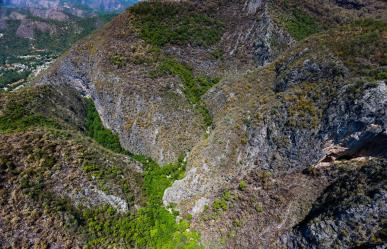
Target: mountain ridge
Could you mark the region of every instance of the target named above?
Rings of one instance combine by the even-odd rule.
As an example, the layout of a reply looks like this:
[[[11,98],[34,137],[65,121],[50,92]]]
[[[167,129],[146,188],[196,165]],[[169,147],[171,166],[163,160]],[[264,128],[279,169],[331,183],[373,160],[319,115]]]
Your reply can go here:
[[[119,213],[120,208],[109,202],[107,209],[89,210],[79,216],[78,229],[88,228],[79,241],[91,247],[178,248],[351,248],[359,247],[382,248],[386,243],[386,152],[387,98],[386,75],[386,2],[373,0],[316,2],[307,0],[301,1],[228,1],[159,1],[141,2],[115,18],[103,28],[77,44],[34,80],[33,89],[50,88],[59,96],[54,109],[39,105],[43,100],[30,100],[14,109],[8,92],[0,101],[2,122],[13,123],[20,132],[33,132],[38,127],[63,130],[80,137],[79,149],[99,143],[119,158],[126,156],[131,163],[109,163],[111,157],[102,152],[91,164],[80,154],[78,160],[62,167],[80,168],[92,176],[86,181],[96,185],[96,192],[123,198],[123,193],[130,195],[127,214]],[[72,198],[68,209],[60,209],[63,214],[82,208]],[[49,182],[52,175],[28,175],[35,184],[39,178]],[[130,174],[138,174],[127,187],[119,186]],[[107,169],[115,164],[121,169],[117,174]],[[7,136],[18,136],[11,130],[5,130]],[[33,111],[31,117],[19,109]],[[7,175],[12,173],[12,167],[7,166]],[[70,99],[76,106],[66,104]],[[65,150],[57,145],[57,151]]]

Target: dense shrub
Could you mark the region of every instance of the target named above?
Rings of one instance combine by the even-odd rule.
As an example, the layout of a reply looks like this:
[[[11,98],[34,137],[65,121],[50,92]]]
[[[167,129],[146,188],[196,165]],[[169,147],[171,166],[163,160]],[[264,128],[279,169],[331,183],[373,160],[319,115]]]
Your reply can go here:
[[[121,214],[110,206],[98,208],[75,207],[71,202],[60,197],[50,191],[45,173],[55,165],[55,158],[49,153],[37,151],[31,159],[40,162],[39,167],[24,172],[20,179],[20,185],[24,194],[35,201],[37,205],[42,205],[54,214],[66,215],[69,219],[64,223],[70,227],[85,235],[88,247],[93,248],[121,247],[136,248],[199,248],[199,235],[195,232],[190,231],[188,219],[176,223],[177,212],[168,210],[163,206],[162,199],[165,189],[172,185],[174,181],[183,177],[186,163],[181,156],[177,162],[160,167],[156,162],[144,156],[132,155],[121,148],[118,137],[109,130],[103,127],[101,120],[92,101],[88,98],[87,102],[86,133],[103,146],[116,152],[123,153],[130,155],[136,160],[143,164],[144,168],[142,186],[144,199],[139,201],[144,205],[137,210],[132,209],[133,213]],[[4,114],[0,119],[0,130],[7,130],[13,128],[24,128],[30,125],[48,125],[41,122],[50,122],[43,117],[31,115],[31,104],[40,101],[32,94],[19,99],[15,97],[14,102],[5,109]],[[133,194],[123,168],[115,166],[106,167],[90,162],[85,162],[81,169],[94,180],[102,191],[109,193],[109,184],[113,181],[120,186],[121,191],[129,205],[133,207]],[[0,164],[11,165],[8,159],[1,158]],[[35,122],[30,124],[27,120]]]
[[[176,212],[166,210],[162,203],[162,197],[166,188],[170,186],[176,179],[180,179],[183,175],[185,170],[185,162],[181,157],[177,163],[165,165],[161,167],[155,162],[149,158],[139,155],[132,156],[144,165],[144,182],[143,189],[147,199],[146,204],[135,213],[124,215],[117,213],[114,209],[107,207],[95,210],[88,210],[84,211],[83,216],[86,221],[88,234],[90,239],[88,243],[88,247],[103,246],[113,246],[111,245],[146,248],[201,248],[198,244],[199,236],[197,233],[189,231],[189,222],[184,220],[176,224]]]
[[[15,70],[10,70],[3,72],[1,76],[0,77],[0,87],[2,87],[6,86],[11,83],[24,79],[25,79],[29,76],[30,72],[31,71],[27,71],[19,72]]]
[[[212,17],[207,13],[185,3],[184,4],[169,2],[141,2],[128,10],[135,16],[135,25],[139,30],[140,34],[145,41],[153,45],[162,46],[169,43],[172,44],[187,44],[203,46],[209,46],[219,41],[223,31],[223,26],[221,22]]]
[[[58,127],[58,125],[52,120],[35,111],[35,106],[39,103],[41,94],[38,89],[30,89],[32,90],[27,90],[21,93],[0,93],[8,98],[7,104],[2,112],[2,114],[0,117],[0,132],[7,132],[17,130],[24,130],[30,127]],[[40,88],[40,91],[44,91],[46,89]]]
[[[95,140],[100,144],[106,148],[118,153],[125,153],[120,144],[118,135],[114,134],[113,132],[109,130],[104,127],[97,111],[92,100],[87,98],[87,105],[86,128],[86,134]]]
[[[291,7],[285,4],[282,9],[280,8],[276,8],[277,16],[278,14],[280,24],[288,31],[291,36],[297,40],[301,40],[309,36],[322,30],[322,27],[318,24],[316,20],[306,12],[293,6]]]

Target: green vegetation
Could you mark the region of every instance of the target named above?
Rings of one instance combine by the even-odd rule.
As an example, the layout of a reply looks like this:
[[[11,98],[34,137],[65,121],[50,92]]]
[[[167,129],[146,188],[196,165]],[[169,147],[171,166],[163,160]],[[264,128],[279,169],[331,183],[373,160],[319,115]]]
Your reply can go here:
[[[215,199],[213,203],[213,206],[212,206],[215,211],[224,211],[228,209],[227,202],[225,199],[221,198],[219,199]]]
[[[322,29],[316,21],[309,15],[305,12],[299,9],[294,8],[290,8],[285,11],[281,11],[282,13],[279,19],[281,23],[286,29],[290,34],[291,36],[297,40],[301,40],[313,34],[318,32]]]
[[[82,225],[84,222],[83,218],[78,210],[72,205],[71,201],[65,198],[56,196],[51,190],[51,186],[47,179],[47,172],[51,172],[57,162],[56,158],[52,155],[55,147],[45,146],[41,148],[31,149],[29,160],[33,162],[38,162],[40,163],[29,167],[16,175],[19,176],[18,180],[23,194],[32,199],[37,207],[43,207],[48,212],[52,213],[52,214],[61,216],[66,213],[66,225],[68,228],[75,229]]]
[[[351,36],[339,40],[338,43],[334,47],[329,42],[328,46],[332,46],[332,50],[341,58],[342,58],[345,64],[351,71],[354,75],[365,77],[370,81],[384,79],[386,78],[385,66],[387,65],[387,58],[385,54],[387,47],[385,40],[385,32],[387,32],[387,25],[385,21],[378,21],[367,20],[356,22],[349,27],[352,32]],[[358,28],[361,32],[357,31]]]
[[[243,180],[242,179],[239,183],[239,189],[243,191],[247,188],[247,182]]]
[[[31,71],[27,71],[19,72],[15,70],[6,70],[8,71],[4,71],[0,77],[0,87],[2,87],[6,86],[11,83],[24,79],[25,79],[29,76],[30,72]]]
[[[37,206],[42,207],[60,217],[65,213],[68,218],[65,222],[66,226],[83,235],[87,238],[87,247],[91,248],[100,247],[161,248],[185,248],[190,249],[199,248],[199,234],[189,230],[189,217],[177,223],[175,217],[179,214],[171,208],[168,210],[163,206],[162,199],[165,189],[171,186],[174,181],[183,177],[186,165],[184,158],[180,157],[177,163],[172,163],[161,167],[151,159],[141,155],[130,155],[136,160],[143,164],[144,168],[142,185],[143,193],[143,199],[139,199],[142,207],[126,214],[117,212],[114,208],[108,206],[90,209],[85,207],[76,207],[69,201],[50,192],[51,184],[47,179],[47,172],[51,172],[57,165],[54,151],[57,146],[46,146],[32,150],[28,159],[32,162],[39,162],[36,166],[30,167],[22,172],[18,181],[24,194],[35,202]],[[31,125],[38,126],[45,126],[52,123],[46,123],[48,119],[31,114],[35,104],[39,103],[39,95],[34,93],[49,94],[40,87],[29,91],[21,99],[21,95],[12,93],[5,93],[7,97],[12,99],[12,104],[7,105],[0,119],[0,131],[15,128],[27,127]],[[93,159],[89,160],[89,155],[84,155],[84,162],[81,169],[89,176],[92,181],[96,181],[98,188],[107,193],[111,191],[111,182],[120,187],[114,191],[119,191],[125,198],[130,207],[133,207],[134,196],[129,178],[124,168],[116,166],[104,166]],[[87,102],[86,133],[106,148],[116,152],[130,154],[120,147],[118,137],[108,130],[104,128],[92,101],[88,98]],[[15,167],[8,158],[0,158],[0,164],[5,166],[10,173],[15,171]],[[35,121],[31,124],[27,121]]]
[[[97,23],[100,22],[104,23],[112,19],[115,15],[107,14],[99,14],[98,16],[83,18],[72,16],[71,18],[71,22],[50,20],[41,20],[39,17],[38,20],[46,22],[51,25],[55,27],[60,31],[55,32],[55,34],[51,34],[48,32],[42,32],[36,31],[36,38],[33,45],[39,49],[46,49],[51,52],[59,54],[69,48],[72,44],[93,32],[97,27]]]
[[[257,213],[262,213],[264,210],[262,204],[263,203],[258,203],[255,205],[255,209]]]
[[[383,71],[379,72],[376,76],[376,79],[379,80],[387,80],[387,71]]]
[[[111,131],[107,129],[103,126],[102,122],[91,98],[86,100],[87,104],[86,127],[86,134],[95,140],[100,144],[105,147],[115,152],[120,153],[127,153],[122,148],[119,141],[119,137]]]
[[[212,122],[212,118],[208,110],[204,104],[201,100],[201,96],[207,92],[211,87],[215,85],[219,82],[219,78],[201,77],[194,77],[191,69],[184,65],[173,59],[165,59],[160,65],[158,71],[154,72],[152,76],[157,76],[161,74],[170,74],[179,77],[184,85],[184,93],[187,98],[195,107],[198,112],[203,116],[204,122],[206,126],[211,126]]]
[[[267,170],[262,170],[264,171],[260,171],[258,175],[259,175],[260,180],[263,186],[263,188],[267,188],[271,180],[272,174],[271,172]]]
[[[140,2],[128,10],[135,16],[135,25],[138,29],[140,34],[145,41],[156,46],[162,46],[169,43],[172,44],[188,44],[202,46],[209,46],[214,44],[219,41],[223,32],[223,24],[210,15],[210,13],[202,11],[197,8],[186,3],[183,4],[174,2]]]
[[[199,235],[195,232],[189,231],[189,223],[186,219],[176,224],[176,212],[170,212],[163,207],[162,199],[165,189],[171,186],[174,181],[183,177],[185,170],[185,163],[183,157],[180,157],[177,163],[170,164],[160,167],[156,162],[151,159],[141,155],[130,155],[136,160],[143,164],[144,170],[143,176],[144,180],[142,188],[147,199],[144,206],[138,210],[133,214],[120,214],[110,207],[104,207],[99,209],[87,210],[83,212],[83,217],[86,222],[86,228],[89,240],[88,247],[123,245],[130,247],[159,248],[198,248]],[[104,127],[92,101],[88,98],[87,117],[87,134],[105,147],[119,153],[129,153],[122,149],[119,143],[118,137]],[[86,164],[81,168],[95,178],[103,190],[107,179],[119,181],[123,192],[128,194],[128,201],[131,201],[131,194],[127,185],[120,169],[113,167],[107,169],[101,168],[95,165]]]
[[[33,127],[44,127],[42,126],[54,127],[57,125],[52,121],[43,116],[35,114],[31,114],[31,115],[24,113],[18,111],[22,109],[14,109],[12,110],[16,112],[7,113],[6,116],[4,116],[0,117],[0,131],[5,132],[19,130],[17,131],[28,129],[26,128]]]
[[[110,57],[110,59],[111,64],[112,64],[118,67],[119,68],[121,68],[125,66],[126,65],[126,61],[124,57],[120,55],[117,54]]]
[[[297,95],[299,96],[293,96],[286,98],[291,104],[288,109],[289,117],[289,125],[294,127],[309,128],[317,128],[319,121],[319,117],[320,117],[318,109],[312,101],[303,96]]]
[[[220,198],[216,198],[213,203],[212,207],[215,212],[215,213],[219,213],[228,209],[228,205],[229,201],[231,201],[233,197],[230,191],[226,190],[226,192],[225,190]]]
[[[198,248],[199,236],[196,232],[189,231],[189,223],[187,219],[176,223],[176,212],[165,209],[162,203],[162,197],[165,190],[168,187],[176,180],[181,178],[184,175],[185,167],[184,159],[180,158],[178,162],[174,164],[169,164],[162,167],[152,160],[143,156],[137,155],[133,157],[144,165],[144,182],[143,189],[147,198],[145,205],[134,214],[123,215],[116,212],[114,209],[107,207],[95,210],[87,210],[82,214],[86,221],[87,232],[91,239],[88,243],[88,247],[101,246],[125,245],[129,247],[154,248]],[[86,167],[90,170],[94,170],[94,167]]]
[[[0,132],[6,132],[18,130],[24,130],[30,127],[57,127],[58,125],[52,120],[40,114],[35,111],[35,105],[39,102],[40,94],[37,89],[33,89],[24,92],[24,94],[14,93],[0,93],[0,99],[4,98],[8,98],[7,103],[5,107],[0,116]],[[38,89],[44,91],[43,87]]]
[[[184,92],[185,94],[192,104],[196,104],[200,102],[201,96],[207,92],[211,87],[215,85],[219,82],[219,78],[201,77],[194,77],[191,69],[175,60],[171,59],[165,59],[161,64],[159,70],[164,73],[169,73],[173,75],[178,76],[182,81],[185,87]]]
[[[184,176],[186,163],[184,161],[184,157],[180,156],[177,163],[168,164],[161,167],[154,161],[151,159],[141,155],[133,155],[132,157],[143,165],[145,170],[144,175],[144,189],[148,197],[152,202],[155,201],[161,204],[161,200],[165,189],[172,185],[173,181],[180,179]]]
[[[114,184],[119,186],[122,193],[125,197],[126,202],[130,205],[132,205],[134,200],[133,194],[130,190],[130,186],[126,179],[130,178],[125,174],[125,170],[123,168],[116,166],[103,167],[100,165],[87,162],[86,161],[82,168],[83,171],[89,174],[91,178],[97,181],[98,187],[103,191],[108,193],[110,192],[108,187],[110,182],[114,182]]]
[[[15,36],[17,29],[18,28],[21,22],[17,20],[9,20],[7,23],[7,29],[3,30],[2,32],[4,36],[0,39],[0,47],[2,48],[0,51],[0,62],[1,64],[5,64],[7,60],[9,60],[16,59],[17,55],[24,55],[30,52],[30,42],[32,42],[27,39],[23,39]]]

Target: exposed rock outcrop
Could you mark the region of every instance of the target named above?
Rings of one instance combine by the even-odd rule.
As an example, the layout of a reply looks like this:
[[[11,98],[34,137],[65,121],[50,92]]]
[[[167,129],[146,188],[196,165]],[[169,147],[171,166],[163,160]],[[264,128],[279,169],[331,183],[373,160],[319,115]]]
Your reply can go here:
[[[186,97],[182,95],[183,87],[176,78],[166,78],[152,79],[144,72],[154,70],[154,66],[132,62],[139,50],[147,56],[154,56],[134,32],[133,27],[123,27],[122,23],[133,18],[130,13],[126,13],[109,26],[106,31],[94,36],[101,41],[115,36],[114,41],[93,43],[75,48],[62,60],[55,67],[51,75],[47,75],[39,82],[58,84],[69,84],[86,94],[92,96],[106,126],[112,129],[119,134],[124,147],[134,153],[150,155],[161,164],[176,160],[178,156],[187,152],[200,140],[206,130],[201,117],[188,102]],[[222,3],[218,12],[219,18],[225,21],[227,29],[219,46],[226,51],[226,56],[232,60],[225,60],[227,65],[234,68],[236,66],[228,63],[233,60],[241,64],[234,59],[240,56],[251,59],[252,64],[247,64],[247,68],[268,63],[280,53],[267,43],[273,35],[285,44],[291,43],[291,38],[272,22],[266,10],[266,3],[258,1],[232,3],[232,6],[246,13],[242,15],[238,12],[230,13],[231,7]],[[166,53],[173,55],[192,65],[195,72],[201,72],[202,66],[206,75],[216,75],[223,66],[214,59],[209,57],[211,51],[204,49],[178,46],[166,47]],[[129,59],[129,65],[117,68],[111,65],[111,59],[118,54]],[[208,62],[202,60],[198,66],[187,54],[195,54],[195,58],[207,57]],[[251,22],[252,18],[262,16],[263,20]],[[126,37],[119,38],[120,32],[127,33]],[[242,33],[251,33],[242,39]],[[258,41],[261,37],[266,37],[264,41]],[[237,24],[235,18],[242,18]]]
[[[252,73],[235,83],[227,82],[216,91],[215,99],[218,105],[224,103],[218,110],[224,109],[229,110],[215,118],[216,127],[208,139],[193,148],[188,161],[190,169],[184,179],[176,182],[164,195],[165,203],[179,203],[187,212],[195,205],[195,201],[205,198],[211,198],[213,193],[227,187],[233,178],[239,178],[255,169],[266,169],[274,173],[300,171],[330,156],[337,158],[346,154],[355,156],[385,156],[385,132],[387,127],[385,109],[387,97],[386,85],[384,81],[376,82],[377,86],[363,89],[361,96],[353,95],[353,82],[358,79],[345,80],[344,75],[348,76],[348,69],[334,57],[321,57],[312,63],[310,59],[319,48],[298,51],[278,62],[275,72],[268,68],[258,73]],[[253,78],[264,79],[247,86],[252,92],[265,92],[265,96],[245,95],[243,100],[238,100],[238,95],[242,94],[245,82]],[[329,150],[333,145],[340,146],[344,149],[338,154],[330,154]],[[316,87],[308,82],[319,85],[311,92],[303,92],[310,87]],[[266,85],[273,81],[274,93]],[[375,145],[370,149],[370,141],[375,141]],[[227,100],[218,101],[219,95]],[[276,93],[280,89],[286,91]]]
[[[352,248],[356,247],[365,248],[383,248],[385,245],[385,231],[386,227],[385,218],[387,214],[387,199],[386,182],[387,178],[386,171],[387,162],[385,161],[370,161],[357,172],[345,174],[334,181],[324,192],[313,205],[313,207],[305,219],[290,232],[281,237],[281,243],[283,243],[283,248],[330,248],[334,247],[347,248]]]
[[[364,7],[366,5],[360,0],[336,0],[335,2],[340,6],[347,8],[351,8],[360,9]]]
[[[276,24],[271,15],[267,1],[257,0],[248,0],[244,1],[240,1],[238,5],[232,6],[235,8],[230,8],[230,6],[224,6],[220,13],[224,16],[228,28],[222,38],[222,44],[224,44],[224,49],[229,58],[235,63],[235,58],[246,57],[251,60],[254,65],[259,66],[263,66],[272,61],[282,52],[292,44],[294,40],[287,32]]]
[[[204,133],[204,129],[200,115],[194,111],[182,93],[180,83],[174,78],[167,78],[156,80],[149,78],[145,70],[152,70],[140,65],[135,65],[131,68],[121,69],[115,69],[109,63],[110,54],[105,54],[112,49],[98,47],[99,53],[88,57],[85,53],[80,54],[74,49],[69,56],[59,63],[53,76],[46,76],[41,82],[53,84],[66,84],[74,87],[84,94],[92,97],[105,125],[120,135],[122,145],[133,153],[150,155],[162,164],[174,161],[181,155],[187,152],[201,137]],[[111,47],[121,46],[122,51],[131,46],[136,46],[136,40],[131,45],[124,40],[117,43],[106,44],[102,46]],[[111,71],[117,71],[113,75]]]

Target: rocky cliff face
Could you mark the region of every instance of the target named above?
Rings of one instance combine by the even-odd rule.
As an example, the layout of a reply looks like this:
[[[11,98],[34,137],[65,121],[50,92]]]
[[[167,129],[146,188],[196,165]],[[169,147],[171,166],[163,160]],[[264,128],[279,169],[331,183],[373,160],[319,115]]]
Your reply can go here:
[[[183,94],[181,84],[174,77],[164,77],[155,81],[147,76],[152,69],[143,65],[134,65],[130,67],[118,68],[111,64],[110,58],[114,57],[118,50],[112,49],[119,47],[121,52],[128,53],[129,58],[138,52],[143,53],[142,49],[147,49],[139,40],[129,44],[126,40],[121,40],[118,44],[116,39],[113,44],[104,44],[99,45],[88,44],[78,50],[73,50],[70,57],[64,58],[64,63],[56,64],[55,77],[44,77],[40,82],[55,84],[69,84],[76,88],[85,95],[91,96],[95,102],[98,110],[105,125],[120,135],[122,145],[133,153],[150,155],[160,163],[174,162],[180,155],[184,155],[204,134],[206,128],[199,114],[194,111]],[[84,49],[98,51],[90,57],[84,53]],[[106,36],[116,35],[109,32]],[[131,53],[130,46],[133,49]]]
[[[384,81],[376,82],[376,88],[358,90],[365,94],[359,99],[353,101],[352,83],[360,79],[354,78],[346,82],[343,77],[349,77],[348,69],[335,58],[323,56],[318,58],[321,48],[315,46],[315,53],[312,47],[298,51],[278,63],[275,68],[268,67],[256,73],[251,73],[239,83],[229,83],[230,89],[217,91],[228,98],[231,106],[221,107],[228,112],[220,114],[218,123],[208,140],[195,146],[191,153],[189,163],[192,167],[186,178],[175,183],[175,185],[165,193],[165,201],[183,203],[190,200],[190,207],[194,206],[192,200],[203,198],[208,194],[207,189],[217,190],[222,183],[226,183],[236,177],[242,178],[248,171],[258,168],[278,172],[290,172],[304,169],[328,157],[333,160],[342,156],[355,157],[360,154],[367,156],[367,153],[383,154],[383,149],[374,147],[374,152],[366,152],[369,147],[368,142],[379,136],[385,136],[385,120],[386,90]],[[244,87],[250,89],[251,94],[244,96],[243,100],[237,97],[245,91]],[[278,90],[286,82],[293,82],[293,86],[283,90]],[[293,78],[283,81],[282,76]],[[310,60],[314,57],[315,63]],[[271,87],[269,82],[274,82]]]
[[[116,18],[103,29],[75,46],[35,81],[39,85],[69,88],[92,98],[105,126],[118,134],[122,146],[132,153],[149,156],[161,164],[168,164],[184,157],[186,173],[164,192],[162,200],[165,207],[175,207],[179,212],[178,220],[190,217],[192,228],[200,232],[202,245],[206,248],[329,248],[382,247],[386,244],[385,176],[387,149],[386,26],[386,3],[382,1],[332,1],[328,2],[298,1],[221,0],[217,1],[169,1],[140,3]]]
[[[219,119],[215,128],[208,140],[195,146],[188,161],[191,168],[184,179],[176,182],[164,195],[164,201],[179,203],[182,208],[195,215],[215,200],[209,215],[205,214],[198,218],[199,230],[204,230],[209,242],[208,247],[223,246],[211,241],[225,241],[228,248],[249,248],[255,244],[276,248],[272,243],[281,232],[299,223],[319,193],[308,184],[300,183],[304,190],[296,190],[297,194],[308,192],[308,196],[294,197],[297,201],[288,200],[286,195],[294,196],[293,193],[282,194],[266,195],[252,192],[265,187],[265,181],[274,182],[287,182],[282,177],[301,171],[313,164],[329,166],[329,162],[367,156],[385,157],[386,105],[385,82],[374,79],[374,84],[362,78],[362,72],[357,71],[344,51],[339,51],[345,42],[357,47],[358,38],[368,35],[354,35],[354,31],[344,30],[335,34],[337,44],[333,43],[329,45],[324,42],[332,42],[327,36],[312,38],[292,49],[290,54],[286,54],[270,66],[248,74],[242,79],[221,84],[214,90],[209,92],[206,98],[215,105]],[[249,196],[241,191],[236,191],[234,200],[224,200],[224,191],[234,191],[242,181],[248,182]],[[262,215],[270,215],[275,222],[261,222]],[[311,248],[330,248],[334,245],[319,245],[313,247],[312,239],[305,244],[312,243]],[[263,170],[268,173],[258,173],[259,177],[252,180],[250,175]],[[376,63],[371,59],[373,65],[381,69],[384,65]],[[289,183],[285,189],[300,187]],[[218,192],[218,197],[212,199],[210,193]],[[269,173],[268,179],[256,184]],[[367,47],[366,54],[375,50]],[[263,205],[258,207],[258,213],[253,209],[257,205]],[[343,244],[343,247],[350,247],[354,244]],[[341,35],[349,31],[350,36]],[[222,200],[224,207],[218,207]],[[317,228],[314,234],[322,232]],[[305,246],[300,244],[294,248]],[[383,47],[380,39],[378,44]],[[352,47],[351,51],[359,48]],[[323,45],[317,41],[324,41]],[[324,50],[328,46],[330,51]]]
[[[280,240],[283,248],[331,248],[335,246],[343,248],[357,247],[374,248],[383,248],[381,241],[384,237],[385,226],[386,204],[386,196],[385,183],[386,179],[385,160],[370,160],[367,162],[361,162],[353,163],[348,166],[353,167],[357,164],[363,164],[360,169],[353,172],[346,172],[332,183],[316,201],[304,220],[300,223],[291,231],[282,236]]]

